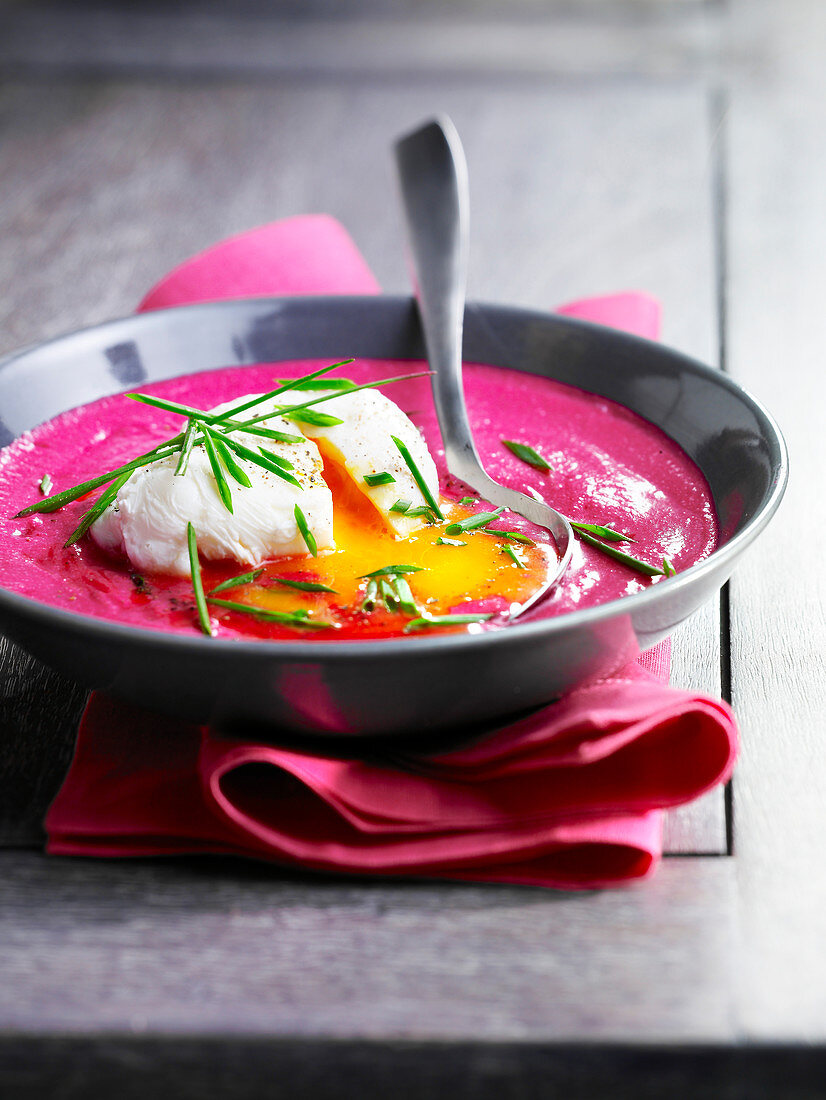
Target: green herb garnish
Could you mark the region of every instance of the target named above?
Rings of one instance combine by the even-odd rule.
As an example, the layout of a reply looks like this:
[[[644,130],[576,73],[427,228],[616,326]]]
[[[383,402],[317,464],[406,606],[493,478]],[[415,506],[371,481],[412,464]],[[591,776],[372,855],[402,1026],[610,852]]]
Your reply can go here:
[[[130,479],[132,470],[124,473],[106,490],[100,496],[95,503],[84,515],[79,525],[69,536],[63,546],[68,548],[80,539],[97,519],[115,499],[119,490]]]
[[[300,507],[296,504],[294,510],[294,516],[299,530],[312,556],[317,557],[318,551],[316,539],[310,529],[305,516]]]
[[[525,570],[526,566],[517,555],[512,547],[508,544],[502,544],[500,548],[502,552],[511,558],[518,568]]]
[[[485,527],[485,533],[507,538],[514,541],[517,541],[526,545],[532,546],[536,545],[534,541],[527,536],[520,532],[497,529],[489,527]]]
[[[342,395],[338,393],[328,393],[299,404],[279,408],[276,414],[269,413],[258,416],[247,422],[239,422],[233,430],[246,430],[247,426],[269,419],[274,415],[286,416],[294,412],[305,409],[330,400],[334,400]],[[386,378],[358,385],[351,388],[347,393],[353,393],[370,388],[376,388],[398,382],[432,375],[431,370]],[[261,401],[263,397],[255,400]]]
[[[606,526],[569,521],[574,530],[587,533],[609,542],[620,542],[624,541],[633,542],[637,541],[628,535],[614,530]]]
[[[333,624],[309,618],[309,612],[302,610],[291,612],[277,611],[213,597],[208,597],[208,603],[229,610],[250,615],[260,620],[310,629],[329,629]]]
[[[53,486],[53,484],[50,474],[45,473],[39,483],[39,489],[44,496],[48,496]]]
[[[604,543],[584,532],[578,530],[578,536],[585,542],[632,569],[645,575],[650,576],[663,575],[664,570],[650,565],[619,550],[612,545]]]
[[[419,610],[416,604],[412,593],[407,581],[402,576],[397,576],[394,583],[400,609],[404,613],[416,616]]]
[[[300,390],[327,390],[346,391],[354,388],[356,384],[353,380],[344,378],[328,379],[321,381],[316,381],[313,377],[308,380],[301,380],[296,384],[292,386],[293,389]],[[281,379],[280,382],[285,383],[291,381],[286,379]],[[351,362],[354,360],[349,360],[346,362]]]
[[[295,468],[293,463],[281,456],[259,445],[259,453],[270,461],[284,470],[292,470]]]
[[[260,568],[228,579],[215,586],[208,595],[212,596],[219,592],[243,585],[254,583],[264,572],[263,568]]]
[[[380,577],[378,581],[379,592],[388,611],[392,611],[396,609],[400,602],[400,598],[395,586],[395,578]]]
[[[406,499],[399,499],[390,507],[389,511],[392,512],[404,514],[410,509],[412,502]]]
[[[245,433],[273,441],[291,444],[302,443],[306,441],[306,437],[302,435],[295,435],[273,429],[265,428],[260,425],[242,424],[233,420],[216,422],[221,429],[227,432],[234,431],[241,431]],[[291,463],[289,468],[293,468]]]
[[[436,539],[436,545],[442,545],[456,547],[466,546],[468,544],[463,541],[447,538],[440,536]]]
[[[459,504],[467,506],[477,503],[477,498],[472,496],[466,496],[460,499]]]
[[[296,380],[286,381],[273,390],[233,406],[220,413],[212,413],[179,403],[167,401],[150,395],[134,392],[124,395],[138,402],[189,417],[193,416],[206,423],[220,423],[284,392],[298,387],[300,383],[311,381],[341,366],[351,363],[351,358],[320,369]],[[278,415],[270,412],[267,416]]]
[[[535,468],[544,471],[550,470],[550,464],[534,448],[526,444],[514,441],[502,439],[501,442],[517,457],[522,461]]]
[[[383,471],[377,473],[364,475],[363,481],[370,486],[378,486],[392,483],[396,480],[392,474],[387,471]]]
[[[323,413],[311,408],[304,408],[297,411],[286,414],[287,418],[295,422],[324,427],[340,425],[344,422],[341,418],[336,417],[331,414]]]
[[[211,440],[222,463],[234,480],[243,487],[250,488],[252,484],[248,475],[237,463],[224,439],[205,425],[203,429],[205,435]]]
[[[296,580],[287,578],[276,578],[273,583],[306,592],[319,592],[336,593],[336,590],[322,583]]]
[[[676,569],[673,566],[669,559],[663,557],[663,574],[666,576],[675,576],[677,573]]]
[[[175,471],[175,476],[184,476],[186,473],[195,439],[198,429],[198,422],[193,418],[188,421],[187,427],[184,433],[183,440],[177,465]]]
[[[392,565],[386,566],[364,575],[360,575],[358,579],[363,579],[386,576],[407,574],[422,571],[423,567],[412,565],[400,564],[402,565]]]
[[[280,456],[274,456],[260,448],[258,452],[253,450],[229,436],[220,436],[227,446],[242,458],[272,473],[291,484],[303,489],[301,484],[293,475],[286,471],[279,462],[273,460]]]
[[[493,618],[493,613],[487,614],[450,614],[437,616],[425,615],[409,621],[403,631],[407,633],[431,627],[461,625],[484,622]]]
[[[195,531],[192,522],[187,523],[187,540],[191,574],[191,580],[194,593],[199,622],[202,631],[206,634],[211,636],[212,632],[209,613],[204,593]]]
[[[444,516],[440,509],[438,504],[405,443],[397,437],[391,435],[392,439],[426,501],[437,519],[443,520]]]
[[[209,434],[205,432],[203,436],[203,442],[215,480],[218,493],[224,505],[229,512],[233,514],[233,507],[231,491],[221,466],[215,446]]]
[[[504,511],[503,506],[492,512],[484,512],[478,513],[459,521],[449,524],[445,529],[445,533],[450,536],[483,527],[494,519]]]
[[[375,607],[378,595],[378,581],[371,578],[365,588],[365,595],[361,605],[361,610],[365,612],[371,612]]]
[[[405,516],[412,517],[417,517],[421,516],[426,518],[427,522],[432,523],[437,522],[436,517],[430,507],[425,505],[408,508]]]

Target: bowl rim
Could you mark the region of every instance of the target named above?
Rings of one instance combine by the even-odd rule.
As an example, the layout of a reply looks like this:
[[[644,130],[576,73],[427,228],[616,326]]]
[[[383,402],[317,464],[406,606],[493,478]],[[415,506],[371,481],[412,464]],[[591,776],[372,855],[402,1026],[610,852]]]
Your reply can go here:
[[[481,652],[491,645],[502,646],[508,637],[523,641],[566,633],[570,628],[585,627],[641,611],[663,598],[658,585],[587,608],[533,621],[517,621],[492,630],[443,634],[412,634],[404,637],[358,641],[290,640],[246,640],[173,633],[137,626],[64,609],[0,586],[0,608],[29,619],[49,621],[71,634],[81,632],[95,640],[114,638],[136,646],[150,644],[158,649],[191,651],[193,657],[249,656],[262,660],[323,660],[335,656],[338,661],[391,659],[406,653],[436,654],[445,649],[467,648]],[[777,451],[774,480],[761,509],[748,519],[742,529],[709,556],[668,580],[670,593],[693,584],[704,576],[729,569],[730,565],[767,525],[781,503],[789,479],[788,447],[777,422],[761,401],[722,369],[713,367],[658,342],[577,318],[516,305],[468,301],[465,312],[499,315],[526,322],[554,323],[573,332],[607,332],[633,350],[634,346],[656,347],[694,373],[722,387],[747,404],[756,419],[764,421]],[[259,296],[194,303],[127,315],[86,326],[14,350],[0,357],[0,372],[19,359],[61,343],[116,328],[127,323],[158,323],[168,313],[182,314],[236,309],[245,306],[276,307],[285,303],[292,309],[342,307],[386,303],[387,309],[416,304],[411,295],[377,295]]]

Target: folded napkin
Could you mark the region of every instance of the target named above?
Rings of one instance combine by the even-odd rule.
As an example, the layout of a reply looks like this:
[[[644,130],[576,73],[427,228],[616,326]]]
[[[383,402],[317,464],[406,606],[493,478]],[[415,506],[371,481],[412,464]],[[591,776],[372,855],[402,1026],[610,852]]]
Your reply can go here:
[[[470,745],[431,757],[372,747],[369,759],[345,758],[222,737],[218,732],[152,713],[96,692],[81,722],[73,764],[45,822],[50,853],[92,856],[144,856],[187,853],[237,854],[320,871],[510,882],[565,888],[610,886],[648,876],[661,856],[662,810],[693,799],[729,777],[738,748],[734,716],[723,701],[667,687],[670,650],[665,642],[612,676],[590,684],[516,722],[487,731]],[[139,308],[151,309],[220,298],[291,293],[377,293],[377,283],[344,229],[329,216],[308,216],[280,221],[220,243],[179,266],[150,291]],[[644,294],[622,294],[569,304],[560,312],[656,338],[659,326],[659,304]]]

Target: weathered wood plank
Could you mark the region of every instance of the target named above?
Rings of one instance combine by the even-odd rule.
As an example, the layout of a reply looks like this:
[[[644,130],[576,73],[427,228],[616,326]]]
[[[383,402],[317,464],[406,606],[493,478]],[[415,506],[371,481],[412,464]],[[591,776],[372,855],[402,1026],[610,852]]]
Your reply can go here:
[[[601,893],[561,894],[537,889],[422,882],[347,882],[287,875],[263,866],[226,861],[85,861],[0,852],[4,894],[0,930],[3,945],[0,1028],[18,1035],[136,1033],[314,1036],[335,1039],[478,1041],[648,1040],[723,1041],[734,1038],[729,981],[733,964],[733,861],[672,859],[645,885]]]
[[[712,121],[703,89],[672,84],[493,87],[487,82],[358,81],[321,86],[297,79],[272,87],[85,82],[78,84],[10,84],[0,99],[0,135],[11,154],[0,167],[5,247],[0,259],[0,279],[9,287],[0,304],[0,341],[5,349],[130,311],[150,284],[178,261],[218,238],[281,215],[322,210],[338,215],[351,232],[388,290],[404,292],[409,286],[388,147],[394,136],[438,107],[451,113],[464,137],[471,173],[473,211],[470,292],[474,297],[544,307],[571,297],[643,286],[663,298],[666,340],[708,361],[716,352],[713,210],[709,150]],[[719,633],[715,608],[707,608],[682,630],[675,651],[675,683],[719,694]],[[667,838],[672,851],[725,852],[724,806],[718,792],[672,818]],[[32,791],[30,823],[45,807]],[[66,758],[65,731],[54,760]]]
[[[826,335],[826,269],[822,260],[826,249],[826,158],[822,138],[826,123],[826,76],[821,59],[826,36],[826,9],[816,3],[795,2],[778,7],[770,3],[733,3],[732,33],[745,49],[754,43],[753,67],[734,84],[728,122],[730,157],[730,364],[733,375],[763,400],[777,417],[791,449],[791,485],[779,517],[750,554],[732,583],[732,692],[743,726],[744,752],[735,787],[736,844],[743,938],[739,1012],[751,1036],[826,1038],[826,863],[823,857],[826,775],[824,744],[826,701],[826,579],[820,558],[826,525],[819,503],[826,464],[823,426],[826,392],[822,362]]]

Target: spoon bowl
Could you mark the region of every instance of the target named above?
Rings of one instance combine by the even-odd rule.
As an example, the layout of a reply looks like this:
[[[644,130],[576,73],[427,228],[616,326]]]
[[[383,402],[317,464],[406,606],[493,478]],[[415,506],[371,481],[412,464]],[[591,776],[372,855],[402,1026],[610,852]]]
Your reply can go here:
[[[448,471],[497,507],[503,507],[550,531],[557,548],[557,568],[549,570],[544,583],[524,603],[513,605],[508,617],[513,619],[541,600],[561,579],[570,562],[574,539],[569,521],[545,502],[499,484],[486,473],[475,445],[465,403],[462,381],[462,341],[467,266],[469,207],[466,160],[457,131],[448,118],[431,121],[399,140],[394,147],[415,280],[415,292],[429,365],[435,405]]]

